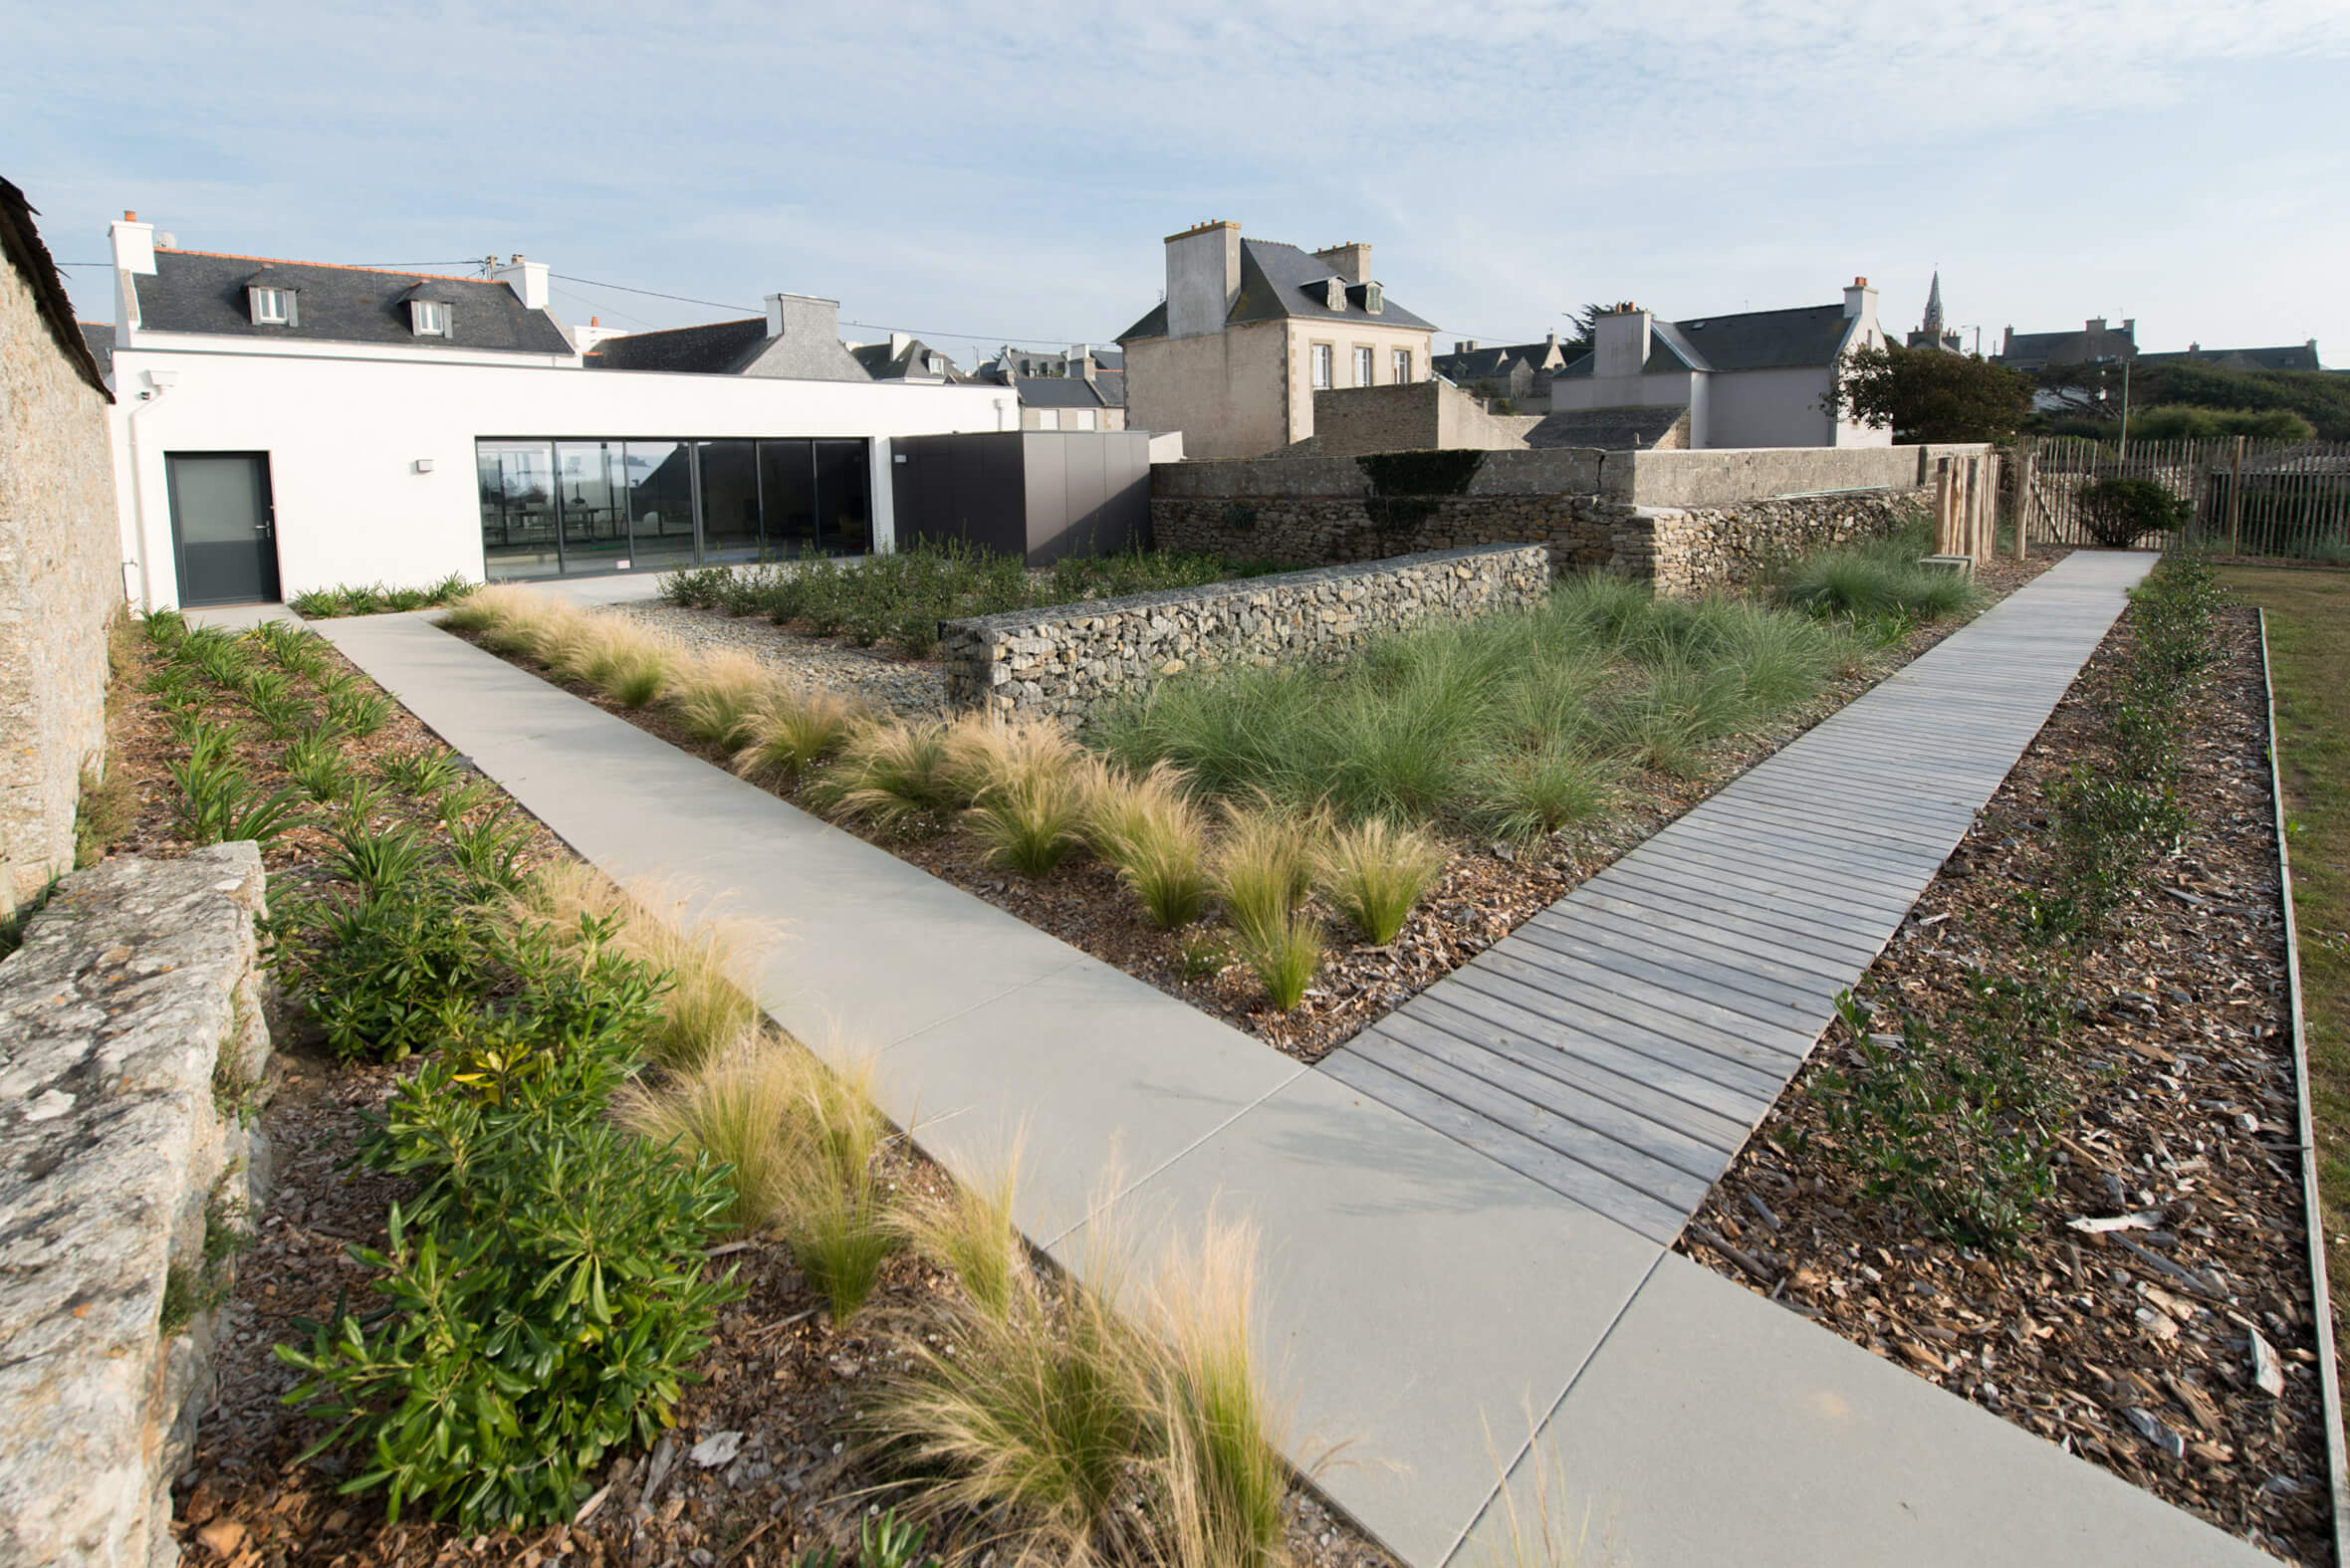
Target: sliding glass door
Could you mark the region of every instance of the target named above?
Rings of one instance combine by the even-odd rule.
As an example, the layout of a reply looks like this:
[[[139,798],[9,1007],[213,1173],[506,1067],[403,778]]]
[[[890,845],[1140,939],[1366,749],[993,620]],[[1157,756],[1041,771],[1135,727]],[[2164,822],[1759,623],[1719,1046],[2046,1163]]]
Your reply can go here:
[[[493,581],[621,570],[671,570],[691,565],[868,552],[872,542],[870,443],[863,438],[479,440],[477,466],[486,573]]]

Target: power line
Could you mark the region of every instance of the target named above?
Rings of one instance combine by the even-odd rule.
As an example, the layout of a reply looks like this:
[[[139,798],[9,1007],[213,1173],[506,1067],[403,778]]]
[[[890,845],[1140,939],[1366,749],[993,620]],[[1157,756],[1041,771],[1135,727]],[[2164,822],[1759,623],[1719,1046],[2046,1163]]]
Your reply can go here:
[[[634,294],[682,303],[689,303],[718,309],[757,314],[757,309],[729,302],[718,302],[676,295],[566,275],[549,273],[551,277],[577,284]]]

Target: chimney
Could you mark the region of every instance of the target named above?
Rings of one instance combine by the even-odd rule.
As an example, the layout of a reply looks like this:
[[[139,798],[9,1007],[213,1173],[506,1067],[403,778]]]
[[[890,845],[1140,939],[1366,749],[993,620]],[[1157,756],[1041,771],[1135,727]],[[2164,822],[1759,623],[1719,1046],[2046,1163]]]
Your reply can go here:
[[[1213,220],[1165,239],[1166,299],[1169,337],[1185,337],[1221,334],[1239,287],[1241,264],[1241,230],[1236,222]]]
[[[1596,376],[1627,377],[1641,375],[1651,348],[1653,319],[1651,313],[1626,301],[1613,311],[1601,314],[1595,323],[1593,371]]]
[[[765,295],[768,338],[788,336],[809,342],[838,344],[838,302],[829,300],[784,293]]]
[[[1313,252],[1317,260],[1322,261],[1349,284],[1358,284],[1370,281],[1370,244],[1355,242],[1346,243]]]
[[[2091,334],[2100,333],[2106,330],[2106,318],[2094,318],[2086,320],[2086,331]]]
[[[522,254],[514,254],[505,265],[495,268],[491,275],[493,281],[506,283],[516,294],[525,308],[531,310],[547,310],[550,304],[548,264],[530,262]]]
[[[2192,354],[2200,352],[2200,341],[2195,340],[2191,340],[2190,346],[2188,352]]]
[[[1851,286],[1844,290],[1844,317],[1848,320],[1857,319],[1866,324],[1873,324],[1875,317],[1876,291],[1870,286],[1867,278],[1856,276]]]
[[[1090,381],[1094,379],[1097,366],[1093,357],[1090,343],[1081,342],[1069,345],[1068,356],[1071,374]]]
[[[911,335],[894,331],[889,334],[888,344],[890,357],[894,358],[905,351],[912,340]],[[771,328],[771,336],[775,335]]]
[[[1455,340],[1454,350],[1456,354],[1476,351],[1479,345],[1478,340],[1470,339],[1468,340]]]

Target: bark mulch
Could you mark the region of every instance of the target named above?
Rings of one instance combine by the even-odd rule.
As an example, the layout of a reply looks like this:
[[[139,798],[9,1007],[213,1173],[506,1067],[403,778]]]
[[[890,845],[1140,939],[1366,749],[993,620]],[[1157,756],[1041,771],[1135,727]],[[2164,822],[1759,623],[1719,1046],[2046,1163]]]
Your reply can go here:
[[[785,1565],[831,1546],[852,1565],[861,1517],[893,1499],[856,1442],[857,1399],[888,1347],[888,1326],[937,1316],[950,1283],[910,1255],[892,1257],[868,1306],[850,1325],[835,1325],[778,1237],[767,1233],[712,1249],[711,1270],[735,1269],[745,1291],[722,1311],[672,1433],[649,1452],[614,1456],[575,1523],[530,1532],[466,1535],[428,1519],[386,1523],[381,1492],[347,1497],[338,1489],[354,1470],[346,1455],[300,1457],[326,1429],[283,1401],[298,1379],[271,1347],[308,1340],[311,1323],[373,1306],[372,1272],[352,1249],[384,1247],[388,1209],[410,1184],[348,1166],[366,1114],[387,1102],[405,1067],[338,1060],[305,1039],[301,1021],[280,1004],[271,1008],[277,1052],[261,1095],[260,1134],[270,1152],[267,1199],[240,1223],[250,1234],[215,1322],[216,1394],[200,1414],[193,1459],[176,1481],[173,1532],[189,1563],[251,1568],[399,1568],[492,1563],[534,1568],[563,1559],[596,1565]],[[176,857],[190,847],[176,832],[169,763],[178,757],[159,709],[138,687],[153,662],[138,639],[125,639],[110,723],[110,768],[127,784],[135,807],[113,852]],[[1393,1560],[1302,1484],[1289,1497],[1288,1545],[1299,1568],[1394,1568]],[[350,751],[361,773],[385,756],[447,749],[411,715],[396,707],[388,725]],[[884,1156],[883,1191],[940,1194],[949,1178],[900,1141]],[[301,827],[264,848],[273,885],[304,876],[329,840]],[[238,759],[265,789],[284,782],[257,727],[248,723]],[[532,859],[569,854],[537,823]],[[213,719],[239,718],[239,699],[223,695],[210,706]],[[983,1546],[954,1560],[1010,1561]]]
[[[1300,1060],[1314,1061],[1503,938],[1724,785],[1958,629],[1963,621],[1920,626],[1863,670],[1833,682],[1819,697],[1761,729],[1716,747],[1695,779],[1639,772],[1623,780],[1618,807],[1600,822],[1568,828],[1532,846],[1456,841],[1443,872],[1392,945],[1361,944],[1341,917],[1325,920],[1330,950],[1298,1008],[1275,1009],[1261,985],[1212,925],[1169,934],[1149,925],[1111,869],[1079,855],[1045,877],[1025,877],[989,864],[978,838],[953,828],[929,838],[888,837],[855,822],[840,824],[876,845]],[[729,761],[723,751],[697,742],[661,712],[626,708],[591,689],[515,660],[584,699],[721,767]],[[1993,602],[2026,583],[2071,552],[2055,548],[2021,562],[2002,558],[1980,569],[1978,579]]]
[[[2075,1111],[2053,1157],[2057,1188],[2011,1251],[1978,1251],[1929,1234],[1918,1218],[1867,1186],[1813,1098],[1823,1076],[1858,1065],[1853,1034],[1838,1021],[1691,1224],[1680,1249],[1781,1304],[2291,1562],[2331,1563],[2330,1499],[2296,1136],[2296,1101],[2256,627],[2248,611],[2229,610],[2223,624],[2226,659],[2195,699],[2184,736],[2180,795],[2193,826],[2129,893],[2109,936],[2076,957],[2069,989],[2079,1010],[2056,1067]],[[1870,1006],[1933,1019],[1978,977],[2022,976],[2045,959],[2012,937],[1999,910],[2044,867],[2045,784],[2102,754],[2100,714],[2132,637],[2126,620],[2114,631],[1855,993]]]

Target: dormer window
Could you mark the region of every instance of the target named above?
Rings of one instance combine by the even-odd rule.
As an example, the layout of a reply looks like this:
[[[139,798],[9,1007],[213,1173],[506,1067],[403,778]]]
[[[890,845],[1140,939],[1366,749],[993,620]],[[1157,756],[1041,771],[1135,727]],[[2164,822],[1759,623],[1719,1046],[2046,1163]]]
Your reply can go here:
[[[251,318],[255,325],[294,326],[297,320],[296,292],[288,289],[256,285],[248,289]]]
[[[1334,276],[1324,281],[1324,300],[1326,308],[1332,311],[1343,311],[1346,307],[1346,290],[1344,280]]]
[[[1379,283],[1371,282],[1364,285],[1364,308],[1367,314],[1375,316],[1383,314],[1383,288]]]
[[[414,300],[409,302],[413,336],[447,337],[449,334],[449,309],[446,303],[427,300]]]

